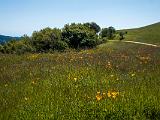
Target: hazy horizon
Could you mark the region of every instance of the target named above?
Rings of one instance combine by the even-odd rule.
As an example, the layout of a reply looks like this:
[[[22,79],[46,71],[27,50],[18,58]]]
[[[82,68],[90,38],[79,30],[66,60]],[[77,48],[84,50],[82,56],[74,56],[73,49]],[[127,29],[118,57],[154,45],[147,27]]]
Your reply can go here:
[[[158,0],[101,0],[87,0],[89,1],[81,0],[44,0],[46,1],[40,0],[28,0],[24,1],[18,0],[0,0],[0,12],[1,16],[0,29],[0,34],[4,35],[15,36],[21,36],[24,34],[31,35],[32,31],[43,29],[41,28],[49,27],[54,28],[52,27],[62,28],[65,24],[74,22],[77,23],[91,22],[95,22],[101,26],[102,28],[112,26],[118,29],[127,29],[141,27],[158,22],[160,22],[160,1]]]

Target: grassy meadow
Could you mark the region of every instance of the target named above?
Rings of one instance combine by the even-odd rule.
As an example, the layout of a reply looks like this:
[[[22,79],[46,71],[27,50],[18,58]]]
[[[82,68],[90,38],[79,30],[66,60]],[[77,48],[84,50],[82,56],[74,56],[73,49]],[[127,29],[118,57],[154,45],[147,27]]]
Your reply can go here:
[[[157,23],[143,27],[134,29],[123,30],[121,31],[126,31],[128,32],[126,36],[125,35],[125,40],[134,41],[149,43],[154,44],[160,45],[160,41],[159,37],[160,39],[160,33],[159,35],[160,31],[160,23]]]
[[[160,48],[152,47],[141,45],[119,42],[108,42],[97,47],[97,48],[89,50],[85,50],[78,52],[74,51],[62,53],[46,54],[35,54],[13,55],[0,55],[0,106],[0,119],[3,120],[11,119],[18,120],[40,120],[44,119],[57,120],[101,120],[106,119],[119,120],[123,119],[128,120],[144,120],[149,119],[160,120],[160,52]]]

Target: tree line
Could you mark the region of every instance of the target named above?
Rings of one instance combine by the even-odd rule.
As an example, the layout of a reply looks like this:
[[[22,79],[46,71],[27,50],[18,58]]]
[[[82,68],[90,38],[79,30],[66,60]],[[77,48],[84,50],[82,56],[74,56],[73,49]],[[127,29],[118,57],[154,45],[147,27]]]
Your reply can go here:
[[[19,41],[15,40],[12,40],[2,45],[0,45],[0,52],[3,53],[12,54],[16,53],[21,54],[29,52],[35,53],[59,51],[64,51],[69,48],[74,49],[83,49],[96,47],[96,46],[105,42],[109,39],[114,39],[116,35],[116,31],[114,27],[110,27],[101,29],[101,27],[97,24],[94,22],[89,22],[87,23],[77,23],[66,24],[62,29],[54,28],[49,28],[49,27],[42,29],[39,31],[34,31],[30,37],[26,35],[22,36]],[[123,35],[125,35],[122,33],[118,35],[120,35],[120,39],[124,39]]]

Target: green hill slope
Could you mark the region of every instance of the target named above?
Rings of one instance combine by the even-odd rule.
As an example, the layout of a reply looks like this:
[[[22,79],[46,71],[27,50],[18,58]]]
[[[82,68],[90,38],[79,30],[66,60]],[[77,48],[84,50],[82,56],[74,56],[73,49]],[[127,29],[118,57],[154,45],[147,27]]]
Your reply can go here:
[[[128,40],[142,42],[156,44],[160,45],[160,22],[158,23],[157,23],[143,27],[134,29],[133,29],[124,30],[128,32],[128,34],[126,36],[125,40]]]

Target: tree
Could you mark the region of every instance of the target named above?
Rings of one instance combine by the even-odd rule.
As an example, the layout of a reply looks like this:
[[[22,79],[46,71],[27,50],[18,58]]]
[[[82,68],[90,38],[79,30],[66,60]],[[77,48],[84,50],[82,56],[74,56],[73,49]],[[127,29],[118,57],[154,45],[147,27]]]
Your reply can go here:
[[[99,33],[101,29],[99,25],[94,22],[89,23],[89,22],[85,23],[84,24],[84,25],[90,28],[91,29],[92,29],[97,33]]]
[[[89,28],[89,27],[83,24],[77,23],[79,24],[72,23],[71,25],[67,24],[66,24],[62,30],[62,36],[63,40],[67,42],[70,48],[71,47],[76,49],[82,47],[80,48],[85,47],[90,47],[89,44],[89,42],[97,41],[98,36],[96,34],[94,30]]]
[[[113,39],[115,36],[116,31],[114,27],[111,27],[107,28],[103,28],[100,34],[101,37],[104,38],[105,38],[105,37],[109,39]]]
[[[100,36],[103,37],[101,38],[108,37],[108,28],[103,28],[100,34]]]
[[[108,39],[113,39],[115,36],[116,31],[114,27],[113,28],[112,26],[108,28]]]
[[[124,35],[127,34],[127,30],[126,32],[120,31],[122,32],[119,32],[120,39],[119,37],[120,41],[121,40],[125,39]]]
[[[54,50],[58,48],[57,47],[55,44],[58,42],[56,41],[60,41],[62,36],[61,30],[56,28],[52,29],[48,27],[49,28],[41,29],[43,30],[33,32],[31,41],[32,43],[32,44],[38,53],[39,52],[46,52],[50,50]]]

